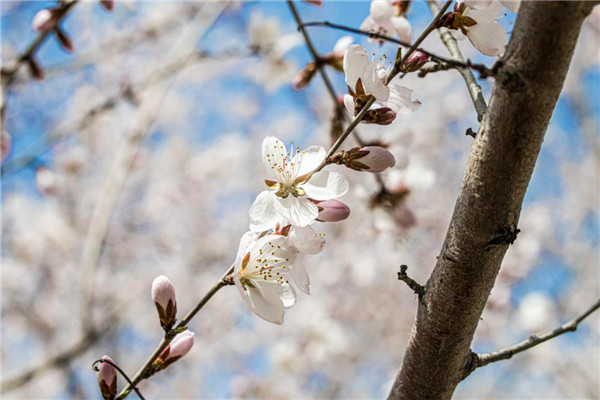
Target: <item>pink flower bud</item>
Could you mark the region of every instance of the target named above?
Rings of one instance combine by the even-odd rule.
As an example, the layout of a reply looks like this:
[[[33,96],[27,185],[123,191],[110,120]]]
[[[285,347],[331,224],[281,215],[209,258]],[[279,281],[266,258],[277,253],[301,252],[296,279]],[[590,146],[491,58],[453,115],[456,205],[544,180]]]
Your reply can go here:
[[[314,61],[307,64],[296,76],[293,81],[292,85],[296,90],[300,90],[306,87],[312,80],[315,75],[317,70],[315,62]]]
[[[324,201],[321,201],[316,204],[319,210],[319,214],[317,220],[324,222],[335,222],[339,221],[344,220],[349,217],[350,211],[349,207],[345,204],[337,200],[328,200]]]
[[[194,333],[188,330],[187,330],[182,333],[178,334],[168,346],[163,351],[153,365],[155,372],[166,368],[180,358],[186,355],[191,349],[194,343]]]
[[[170,353],[167,359],[178,357],[182,357],[188,353],[191,349],[193,347],[195,334],[191,331],[187,330],[175,337],[175,339],[171,342],[170,347]]]
[[[323,1],[321,0],[303,0],[305,3],[320,7],[323,5]]]
[[[168,331],[172,327],[176,320],[177,307],[174,287],[171,281],[166,276],[160,275],[153,282],[151,291],[151,295],[157,309],[162,328]]]
[[[34,17],[32,21],[32,28],[37,32],[44,32],[49,30],[53,28],[56,22],[55,19],[56,14],[54,9],[43,9],[38,11]]]
[[[380,172],[395,165],[395,159],[391,152],[382,147],[374,146],[361,147],[354,148],[347,152],[344,158],[344,164],[350,168],[361,171],[374,172]]]
[[[401,67],[401,71],[405,73],[414,72],[420,69],[425,64],[430,61],[430,56],[418,50],[413,53],[410,56],[404,63]]]
[[[100,5],[107,11],[112,11],[114,8],[114,1],[112,0],[100,0]]]
[[[97,376],[97,381],[101,392],[104,399],[114,399],[117,393],[117,371],[113,366],[106,362],[101,362],[99,368]],[[110,357],[104,355],[101,359],[113,362],[113,361]]]

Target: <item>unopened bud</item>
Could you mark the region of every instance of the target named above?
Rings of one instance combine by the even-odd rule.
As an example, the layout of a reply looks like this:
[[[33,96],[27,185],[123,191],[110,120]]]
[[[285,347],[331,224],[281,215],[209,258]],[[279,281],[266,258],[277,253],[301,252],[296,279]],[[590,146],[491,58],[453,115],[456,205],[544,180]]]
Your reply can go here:
[[[175,290],[171,281],[165,276],[161,275],[154,279],[151,291],[151,295],[157,309],[161,325],[165,331],[169,331],[176,321],[177,305],[176,306]]]
[[[392,108],[386,107],[382,107],[375,109],[369,110],[363,118],[361,122],[373,124],[384,125],[389,125],[395,120],[396,116],[396,112],[391,109]]]
[[[380,172],[395,165],[395,159],[391,152],[384,148],[376,146],[368,146],[364,147],[356,147],[345,153],[344,160],[344,164],[350,168],[355,170],[371,172]]]
[[[339,221],[344,220],[349,217],[350,212],[350,208],[345,204],[337,200],[327,200],[318,202],[317,205],[319,213],[316,220],[323,222],[335,222]]]
[[[62,48],[66,51],[70,53],[74,51],[75,48],[73,43],[71,39],[66,32],[59,28],[56,28],[55,32],[58,40]]]
[[[316,63],[314,61],[307,64],[296,76],[293,81],[293,86],[295,90],[300,90],[306,87],[311,81],[315,75],[317,71]]]
[[[428,62],[430,61],[430,56],[420,51],[416,51],[411,54],[409,58],[403,63],[400,69],[402,73],[407,73],[414,72],[418,70],[422,67]]]
[[[32,21],[32,28],[37,32],[45,32],[53,28],[56,22],[56,13],[55,9],[43,9],[38,11],[34,17]]]
[[[100,5],[107,11],[112,11],[114,8],[114,1],[112,0],[100,0]]]
[[[175,337],[171,343],[165,348],[153,365],[155,372],[164,369],[188,353],[194,345],[194,333],[188,330],[187,330]]]
[[[115,368],[110,364],[106,362],[102,362],[99,367],[97,377],[97,381],[102,395],[105,400],[113,400],[117,393],[117,372]],[[104,355],[101,360],[113,361],[109,356]]]

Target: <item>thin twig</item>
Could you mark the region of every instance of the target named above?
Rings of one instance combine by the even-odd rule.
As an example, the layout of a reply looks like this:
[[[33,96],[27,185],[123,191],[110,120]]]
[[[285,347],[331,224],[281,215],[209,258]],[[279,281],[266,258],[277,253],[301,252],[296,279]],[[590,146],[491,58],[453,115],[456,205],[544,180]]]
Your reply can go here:
[[[485,113],[487,110],[487,105],[483,96],[481,88],[478,83],[472,72],[469,68],[463,67],[465,68],[457,68],[457,69],[464,79],[466,84],[477,114],[478,121],[481,122]],[[451,54],[452,60],[464,63],[464,59],[456,41],[448,29],[442,27],[438,30],[441,39]],[[428,0],[429,7],[432,13],[435,14],[439,12],[439,8],[435,0]]]
[[[420,47],[415,49],[429,56],[434,62],[447,64],[449,68],[470,68],[477,71],[484,77],[495,76],[496,72],[485,65],[474,63],[470,60],[461,61],[444,57],[431,52]],[[410,47],[410,43],[385,35],[378,33],[366,31],[351,27],[326,21],[321,22],[307,22],[302,24],[299,29],[306,27],[317,26],[329,27],[335,29],[341,30],[361,35],[379,39],[400,45]]]
[[[33,58],[34,54],[49,36],[68,14],[71,9],[78,3],[78,0],[66,0],[56,11],[54,18],[55,23],[52,28],[39,33],[39,34],[23,53],[16,57],[14,61],[8,63],[8,67],[2,69],[1,73],[2,87],[1,93],[2,97],[2,105],[0,108],[0,118],[2,122],[2,129],[4,128],[7,105],[7,93],[14,80],[16,73],[21,66],[23,64]]]
[[[129,384],[136,393],[141,400],[145,400],[145,399],[137,387],[133,384],[131,380],[123,370],[116,364],[115,363],[105,359],[99,359],[95,361],[94,361],[92,365],[92,369],[95,371],[99,371],[99,368],[95,365],[98,363],[106,363],[114,367],[123,377]]]
[[[399,62],[395,63],[393,69],[387,78],[387,84],[401,71],[401,67],[408,59],[419,47],[423,41],[427,38],[430,33],[437,29],[438,22],[442,17],[452,2],[454,0],[448,0],[440,10],[436,14],[433,19],[427,27],[412,45]]]
[[[63,364],[69,360],[83,353],[88,349],[113,327],[114,319],[111,324],[107,324],[95,331],[88,331],[81,337],[82,338],[67,349],[44,360],[39,364],[21,373],[17,376],[11,379],[2,382],[0,390],[3,393],[17,388],[23,385],[42,373]]]
[[[152,354],[139,369],[134,376],[131,383],[116,397],[119,400],[125,399],[129,394],[133,386],[138,384],[144,377],[155,361],[176,336],[181,331],[186,328],[186,327],[189,322],[220,289],[229,284],[226,279],[234,270],[234,265],[232,265],[225,273],[202,298],[193,309],[188,312],[186,316],[182,319],[176,327],[167,332],[157,347]]]
[[[592,313],[600,308],[600,299],[579,316],[571,320],[549,332],[542,334],[532,336],[521,342],[507,348],[488,353],[482,354],[472,353],[472,361],[466,374],[465,377],[476,369],[498,361],[510,359],[514,355],[520,353],[549,340],[568,332],[573,332],[577,330],[579,324]]]
[[[413,292],[418,295],[420,300],[424,295],[426,290],[424,286],[421,285],[407,275],[407,265],[400,265],[400,272],[398,272],[398,279],[406,283]]]
[[[344,121],[348,121],[348,116],[345,110],[338,101],[338,96],[328,75],[325,69],[324,63],[320,61],[321,57],[316,50],[312,41],[306,30],[299,14],[295,6],[292,1],[288,0],[288,5],[297,24],[298,28],[301,32],[312,56],[316,66],[329,94],[333,101],[336,113],[341,116]],[[352,133],[355,139],[360,146],[365,146],[366,144],[359,134],[355,129]],[[375,177],[380,186],[381,190],[387,191],[383,179],[379,173],[375,173]]]

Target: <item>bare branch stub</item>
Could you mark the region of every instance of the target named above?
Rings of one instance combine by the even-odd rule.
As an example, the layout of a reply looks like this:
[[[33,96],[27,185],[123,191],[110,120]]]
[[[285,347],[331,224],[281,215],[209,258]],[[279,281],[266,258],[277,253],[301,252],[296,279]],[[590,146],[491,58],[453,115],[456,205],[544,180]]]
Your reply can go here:
[[[525,340],[512,346],[489,353],[481,354],[472,352],[469,362],[465,369],[463,380],[476,369],[487,365],[496,362],[509,359],[514,355],[523,352],[549,340],[569,332],[575,332],[582,321],[594,312],[600,308],[600,300],[597,300],[593,305],[580,315],[549,332],[543,334],[531,336]]]
[[[398,280],[404,281],[418,296],[420,300],[425,294],[426,290],[425,286],[421,285],[407,275],[407,265],[400,265],[400,272],[398,272]]]

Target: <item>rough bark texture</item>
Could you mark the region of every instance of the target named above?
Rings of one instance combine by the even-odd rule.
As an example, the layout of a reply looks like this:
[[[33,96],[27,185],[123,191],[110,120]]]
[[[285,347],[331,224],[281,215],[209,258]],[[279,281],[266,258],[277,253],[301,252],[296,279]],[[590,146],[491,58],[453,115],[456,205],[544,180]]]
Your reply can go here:
[[[460,381],[468,374],[471,360],[470,344],[508,246],[514,240],[522,203],[545,133],[564,81],[582,23],[595,4],[591,2],[539,2],[523,1],[521,6],[509,46],[502,60],[504,78],[497,78],[488,109],[471,150],[464,178],[444,244],[434,270],[426,286],[427,292],[420,302],[416,319],[402,366],[390,393],[389,399],[449,399]]]

